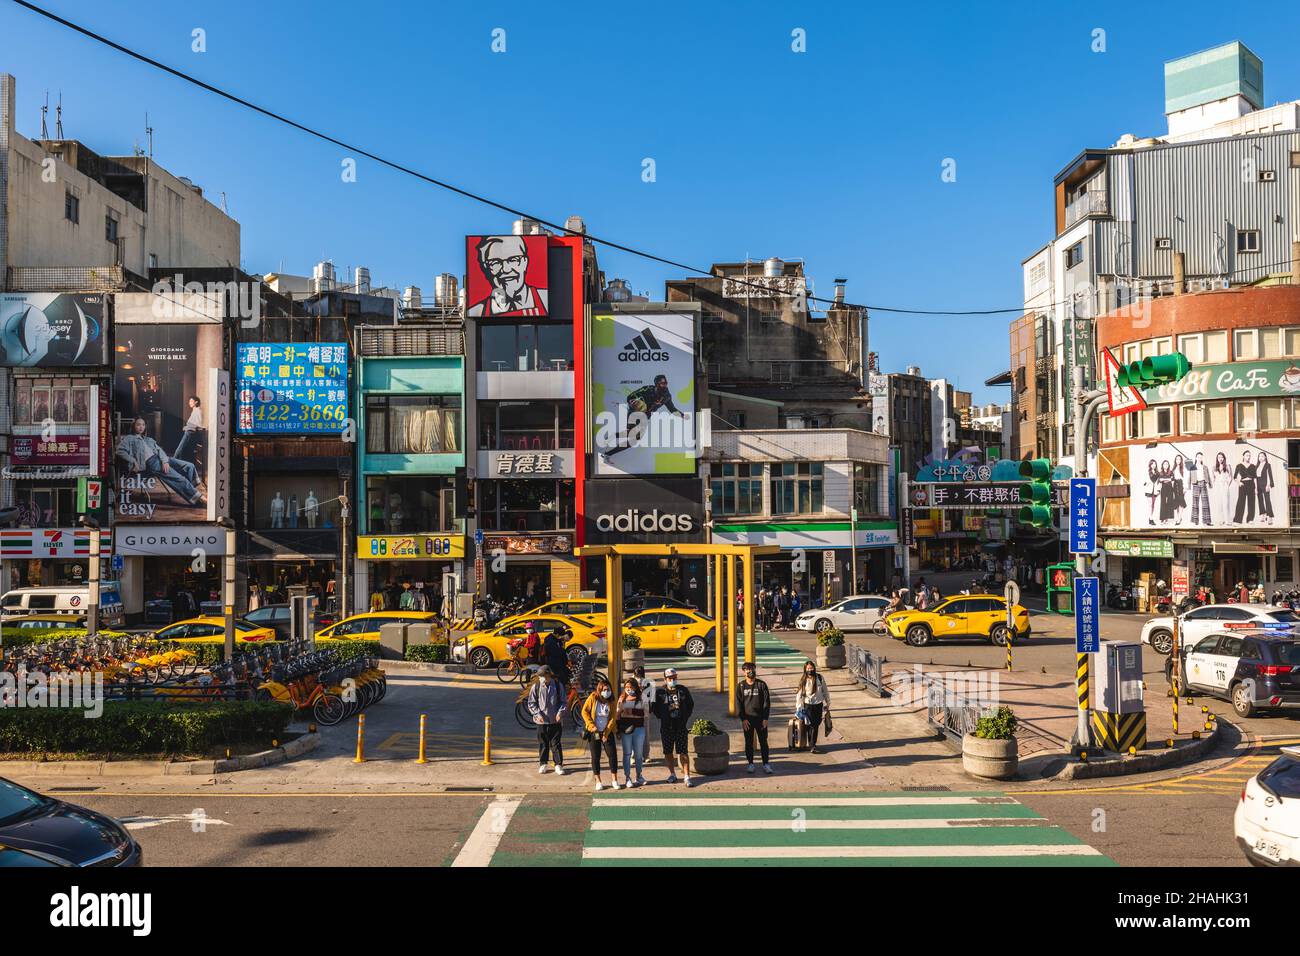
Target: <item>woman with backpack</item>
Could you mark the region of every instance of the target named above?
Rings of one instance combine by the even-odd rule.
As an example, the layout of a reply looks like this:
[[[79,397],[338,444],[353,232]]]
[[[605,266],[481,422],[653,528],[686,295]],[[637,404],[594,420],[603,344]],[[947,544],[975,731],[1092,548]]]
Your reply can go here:
[[[815,663],[811,660],[807,660],[804,666],[804,673],[797,686],[795,701],[796,714],[802,712],[808,727],[810,749],[811,753],[823,753],[817,746],[818,733],[823,720],[829,718],[829,691],[825,680],[817,671]]]

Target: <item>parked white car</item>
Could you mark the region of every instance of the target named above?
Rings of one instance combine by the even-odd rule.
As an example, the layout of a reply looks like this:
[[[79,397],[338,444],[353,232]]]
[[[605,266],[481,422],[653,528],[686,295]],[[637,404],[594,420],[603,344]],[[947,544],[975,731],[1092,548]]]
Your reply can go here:
[[[854,595],[842,599],[828,607],[801,612],[795,622],[796,629],[807,631],[824,631],[834,627],[844,631],[858,631],[871,630],[879,616],[881,609],[889,604],[889,598],[876,595]]]
[[[1226,628],[1270,624],[1300,624],[1300,617],[1288,608],[1266,604],[1235,603],[1206,605],[1192,609],[1181,617],[1179,640],[1185,646],[1191,646],[1207,635],[1222,632]],[[1141,642],[1150,645],[1158,654],[1170,655],[1173,642],[1173,617],[1164,616],[1151,619],[1144,625],[1141,634]]]
[[[1234,817],[1234,834],[1239,847],[1254,866],[1300,866],[1300,747],[1282,747],[1281,756],[1245,784]]]

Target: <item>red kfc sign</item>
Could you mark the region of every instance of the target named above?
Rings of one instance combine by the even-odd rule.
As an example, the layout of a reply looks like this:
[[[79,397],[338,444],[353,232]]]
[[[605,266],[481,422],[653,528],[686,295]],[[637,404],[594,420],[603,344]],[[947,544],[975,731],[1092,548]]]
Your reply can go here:
[[[510,316],[548,316],[548,237],[540,235],[467,236],[466,295],[467,315],[480,318]]]

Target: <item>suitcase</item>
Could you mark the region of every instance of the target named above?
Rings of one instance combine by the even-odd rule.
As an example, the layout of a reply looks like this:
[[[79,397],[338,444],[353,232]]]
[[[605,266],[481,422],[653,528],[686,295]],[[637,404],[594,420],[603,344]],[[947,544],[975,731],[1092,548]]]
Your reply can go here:
[[[793,752],[809,750],[809,725],[797,717],[791,717],[788,726],[788,749]]]

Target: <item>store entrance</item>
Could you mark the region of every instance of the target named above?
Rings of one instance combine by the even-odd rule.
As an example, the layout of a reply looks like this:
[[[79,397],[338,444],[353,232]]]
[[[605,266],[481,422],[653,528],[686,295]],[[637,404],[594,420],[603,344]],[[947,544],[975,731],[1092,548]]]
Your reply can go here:
[[[505,567],[498,571],[492,569],[493,560],[488,561],[487,595],[504,603],[522,600],[528,609],[550,600],[550,561],[522,561],[517,558],[507,558]]]
[[[1225,596],[1240,583],[1244,583],[1248,589],[1252,589],[1264,582],[1264,557],[1260,555],[1234,555],[1229,557],[1220,555],[1216,570],[1215,581],[1215,589],[1217,594]]]
[[[337,566],[334,560],[307,560],[303,561],[258,561],[249,563],[247,573],[248,586],[251,592],[255,585],[260,589],[259,605],[289,603],[289,588],[306,586],[309,593],[317,597],[319,609],[327,613],[336,613],[335,601]]]
[[[208,561],[203,571],[195,571],[191,557],[148,557],[143,560],[144,570],[145,624],[160,626],[206,613],[221,614],[221,560]]]

